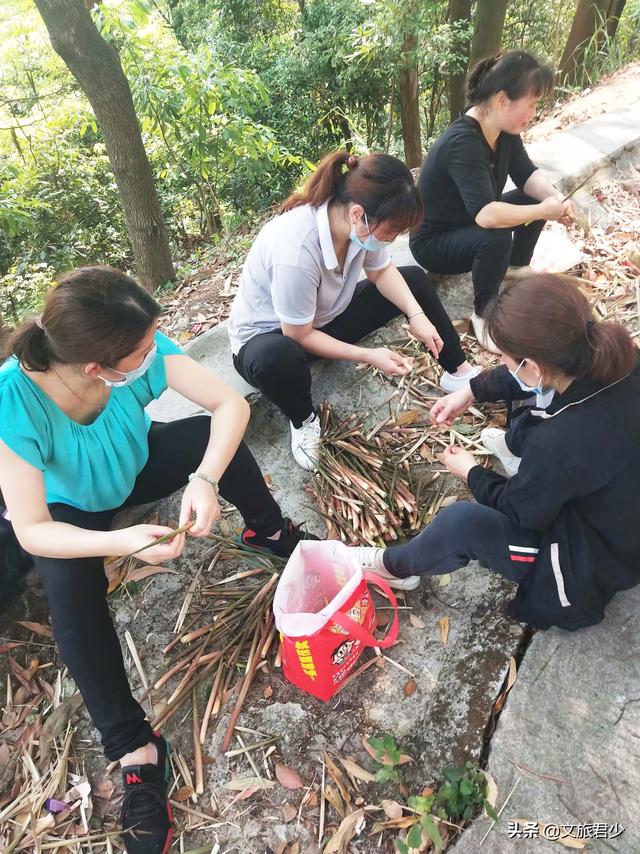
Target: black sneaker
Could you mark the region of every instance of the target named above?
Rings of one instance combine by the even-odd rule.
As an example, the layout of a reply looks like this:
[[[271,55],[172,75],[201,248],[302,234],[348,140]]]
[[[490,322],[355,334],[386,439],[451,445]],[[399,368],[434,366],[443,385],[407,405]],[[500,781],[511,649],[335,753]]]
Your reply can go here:
[[[302,540],[318,540],[319,538],[296,525],[289,519],[285,517],[281,535],[277,540],[270,539],[248,528],[244,529],[239,539],[241,544],[252,550],[286,559],[290,557],[297,544]]]
[[[170,804],[167,795],[167,785],[169,777],[168,744],[162,736],[155,732],[151,740],[158,750],[158,765],[150,764],[123,767],[122,771],[125,793],[121,811],[121,821],[126,854],[167,854],[173,838],[173,818]]]

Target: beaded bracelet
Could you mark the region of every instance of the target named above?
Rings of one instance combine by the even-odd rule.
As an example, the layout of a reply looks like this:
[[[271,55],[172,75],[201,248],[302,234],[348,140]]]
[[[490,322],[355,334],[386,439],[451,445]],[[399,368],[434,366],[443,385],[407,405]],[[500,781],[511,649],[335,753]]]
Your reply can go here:
[[[217,496],[218,492],[218,482],[212,478],[205,474],[200,472],[195,472],[188,475],[188,481],[191,482],[194,478],[198,478],[202,479],[208,483],[212,486]]]

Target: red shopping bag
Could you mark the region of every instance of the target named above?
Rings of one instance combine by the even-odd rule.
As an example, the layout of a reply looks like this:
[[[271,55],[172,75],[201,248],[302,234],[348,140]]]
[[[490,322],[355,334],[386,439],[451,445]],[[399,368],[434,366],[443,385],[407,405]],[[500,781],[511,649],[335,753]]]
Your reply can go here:
[[[366,646],[387,647],[396,642],[398,631],[398,616],[396,599],[386,582],[374,573],[364,573],[348,548],[340,541],[300,541],[284,570],[274,597],[274,611],[276,624],[281,634],[283,671],[286,678],[304,691],[326,701],[334,695],[356,663]],[[389,599],[394,609],[394,617],[387,635],[383,640],[375,639],[376,614],[368,584],[379,586]]]

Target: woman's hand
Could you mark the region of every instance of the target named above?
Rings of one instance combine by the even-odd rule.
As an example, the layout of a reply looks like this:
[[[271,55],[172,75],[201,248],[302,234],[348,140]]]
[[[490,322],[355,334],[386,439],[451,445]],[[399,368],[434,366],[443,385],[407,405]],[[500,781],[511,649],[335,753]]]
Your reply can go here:
[[[561,198],[555,195],[553,196],[549,196],[539,203],[540,213],[539,219],[543,219],[548,221],[553,220],[560,220],[565,214],[564,204]]]
[[[474,402],[474,397],[469,385],[444,396],[437,400],[429,413],[432,421],[436,424],[442,426],[451,426],[455,419],[461,415]]]
[[[403,376],[409,373],[413,363],[412,359],[406,358],[390,349],[385,347],[368,349],[367,354],[367,362],[374,367],[391,376]]]
[[[118,552],[124,555],[133,555],[146,563],[155,565],[178,558],[182,553],[185,542],[185,534],[183,533],[177,535],[167,542],[146,548],[137,555],[136,552],[156,540],[173,532],[172,528],[165,526],[146,524],[140,524],[114,532],[118,537]]]
[[[558,220],[563,226],[568,226],[575,221],[578,213],[576,207],[572,201],[567,199],[568,200],[561,199],[563,206],[563,216]]]
[[[203,537],[208,535],[214,522],[220,517],[221,512],[214,486],[202,478],[196,477],[191,480],[185,489],[182,500],[179,523],[180,527],[189,522],[195,513],[195,523],[188,533],[195,537]]]
[[[470,470],[478,464],[473,455],[469,452],[457,446],[449,446],[441,453],[437,455],[451,474],[466,482]]]
[[[435,327],[423,313],[414,315],[409,322],[409,327],[412,334],[425,345],[436,359],[443,348],[443,342]]]

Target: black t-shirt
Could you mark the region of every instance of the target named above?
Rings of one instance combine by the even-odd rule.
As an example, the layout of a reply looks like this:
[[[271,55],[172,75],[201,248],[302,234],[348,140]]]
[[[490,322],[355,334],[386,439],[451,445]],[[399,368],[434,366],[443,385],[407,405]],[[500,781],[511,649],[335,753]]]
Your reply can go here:
[[[425,213],[423,221],[411,236],[412,242],[449,230],[473,224],[478,213],[484,206],[500,198],[508,175],[521,190],[527,180],[536,169],[526,152],[520,136],[501,132],[497,140],[495,153],[488,143],[477,120],[467,115],[462,115],[438,138],[429,151],[420,172],[418,186],[424,205]]]

